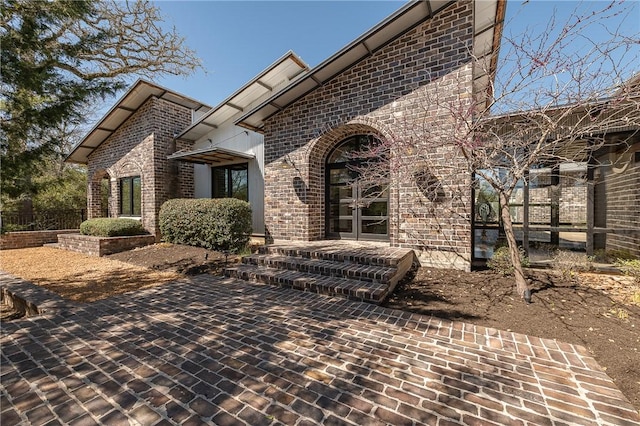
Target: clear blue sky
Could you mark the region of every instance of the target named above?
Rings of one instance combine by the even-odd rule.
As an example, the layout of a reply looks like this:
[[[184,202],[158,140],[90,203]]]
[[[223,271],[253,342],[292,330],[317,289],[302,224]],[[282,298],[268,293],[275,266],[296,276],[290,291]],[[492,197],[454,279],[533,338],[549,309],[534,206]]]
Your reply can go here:
[[[158,83],[211,105],[216,105],[288,51],[293,50],[312,68],[401,7],[406,1],[169,1],[155,2],[161,9],[168,23],[173,23],[180,34],[185,37],[188,45],[198,53],[205,70],[186,78],[174,77],[159,79]]]
[[[286,52],[293,49],[312,68],[327,58],[401,7],[406,1],[299,1],[156,1],[166,19],[166,24],[174,25],[179,33],[186,38],[186,43],[202,58],[205,71],[200,71],[188,77],[170,77],[158,79],[157,83],[211,105],[216,105]],[[512,31],[517,32],[527,26],[533,30],[544,27],[555,9],[560,14],[571,12],[580,4],[576,1],[510,0],[507,7],[505,35]],[[637,33],[640,22],[640,1],[630,0],[635,9],[624,20],[628,31]],[[581,8],[602,8],[606,3],[601,1],[584,2]]]

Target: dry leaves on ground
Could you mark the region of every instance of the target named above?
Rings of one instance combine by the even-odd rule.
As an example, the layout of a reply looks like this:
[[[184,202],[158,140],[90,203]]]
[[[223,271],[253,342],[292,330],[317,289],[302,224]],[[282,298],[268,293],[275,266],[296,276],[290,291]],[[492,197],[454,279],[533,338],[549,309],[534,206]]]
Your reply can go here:
[[[614,300],[619,303],[630,305],[640,306],[640,282],[629,276],[600,274],[596,273],[579,273],[578,277],[581,285],[600,290],[609,295]]]
[[[96,257],[74,252],[48,247],[32,248],[0,251],[0,269],[11,274],[33,282],[67,299],[80,302],[91,302],[109,297],[113,295],[146,288],[162,284],[178,279],[182,276],[175,272],[161,272],[115,260]]]

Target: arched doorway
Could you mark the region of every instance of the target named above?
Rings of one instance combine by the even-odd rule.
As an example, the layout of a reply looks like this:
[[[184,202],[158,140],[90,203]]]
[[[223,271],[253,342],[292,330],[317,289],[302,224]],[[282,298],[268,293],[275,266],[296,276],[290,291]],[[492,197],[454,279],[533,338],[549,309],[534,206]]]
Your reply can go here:
[[[386,182],[376,179],[371,179],[365,171],[372,168],[364,167],[365,163],[374,163],[377,176],[387,174],[379,172],[389,165],[385,159],[375,158],[359,158],[360,154],[368,151],[370,147],[380,144],[379,140],[371,135],[355,135],[342,140],[328,155],[325,166],[326,174],[325,192],[326,196],[326,238],[365,240],[389,240],[389,193]]]

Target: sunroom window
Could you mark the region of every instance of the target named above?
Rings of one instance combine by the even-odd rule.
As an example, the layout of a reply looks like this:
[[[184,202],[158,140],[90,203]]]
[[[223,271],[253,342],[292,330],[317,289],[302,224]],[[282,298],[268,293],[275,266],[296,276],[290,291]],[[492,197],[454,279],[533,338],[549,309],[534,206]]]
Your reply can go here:
[[[231,165],[212,168],[212,198],[236,198],[244,201],[248,201],[248,163]]]

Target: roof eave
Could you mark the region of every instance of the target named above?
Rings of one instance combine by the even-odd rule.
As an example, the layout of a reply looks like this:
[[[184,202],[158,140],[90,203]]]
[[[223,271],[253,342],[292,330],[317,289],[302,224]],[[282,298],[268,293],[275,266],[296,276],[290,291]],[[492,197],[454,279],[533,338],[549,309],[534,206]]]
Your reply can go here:
[[[102,117],[83,138],[80,142],[73,147],[69,154],[65,157],[64,161],[77,164],[87,164],[89,155],[96,149],[122,125],[129,118],[136,112],[138,108],[146,102],[150,96],[155,96],[149,93],[137,108],[124,107],[123,104],[130,96],[135,96],[135,92],[145,87],[153,88],[161,92],[161,98],[166,95],[170,95],[193,105],[195,110],[205,108],[210,109],[210,106],[190,97],[171,90],[157,84],[142,79],[138,79],[118,100]],[[130,112],[115,128],[111,129],[102,128],[102,124],[118,110],[124,110]],[[96,146],[88,146],[84,145],[87,140],[98,131],[106,131],[108,135],[100,140]],[[75,158],[79,148],[91,149],[89,154],[80,156],[80,158]]]
[[[260,79],[288,59],[290,59],[300,67],[300,70],[292,79],[298,78],[300,75],[309,70],[309,66],[296,54],[291,49],[283,55],[232,94],[193,123],[177,136],[180,139],[191,140],[193,139],[185,138],[184,136],[204,122],[207,118],[211,117],[214,113],[224,106],[230,103],[233,99],[241,94],[245,90],[254,84],[259,83]]]
[[[247,119],[266,106],[271,105],[278,110],[267,116],[264,120],[268,119],[284,108],[296,102],[329,81],[398,38],[426,20],[431,18],[437,13],[455,3],[455,1],[442,2],[434,11],[431,0],[410,2],[405,5],[330,57],[312,69],[302,78],[291,84],[277,94],[269,98],[236,120],[234,124],[256,131],[262,131],[262,126],[256,126],[246,122]],[[366,43],[370,39],[400,19],[416,11],[421,11],[421,15],[411,24],[394,34],[374,49],[370,49]],[[367,50],[367,54],[349,62],[346,66],[333,73],[322,81],[313,78],[319,73],[345,55],[356,50],[358,46],[362,46]],[[309,89],[298,95],[286,105],[280,105],[275,101],[280,97],[289,93],[308,79],[314,80],[315,84]]]

